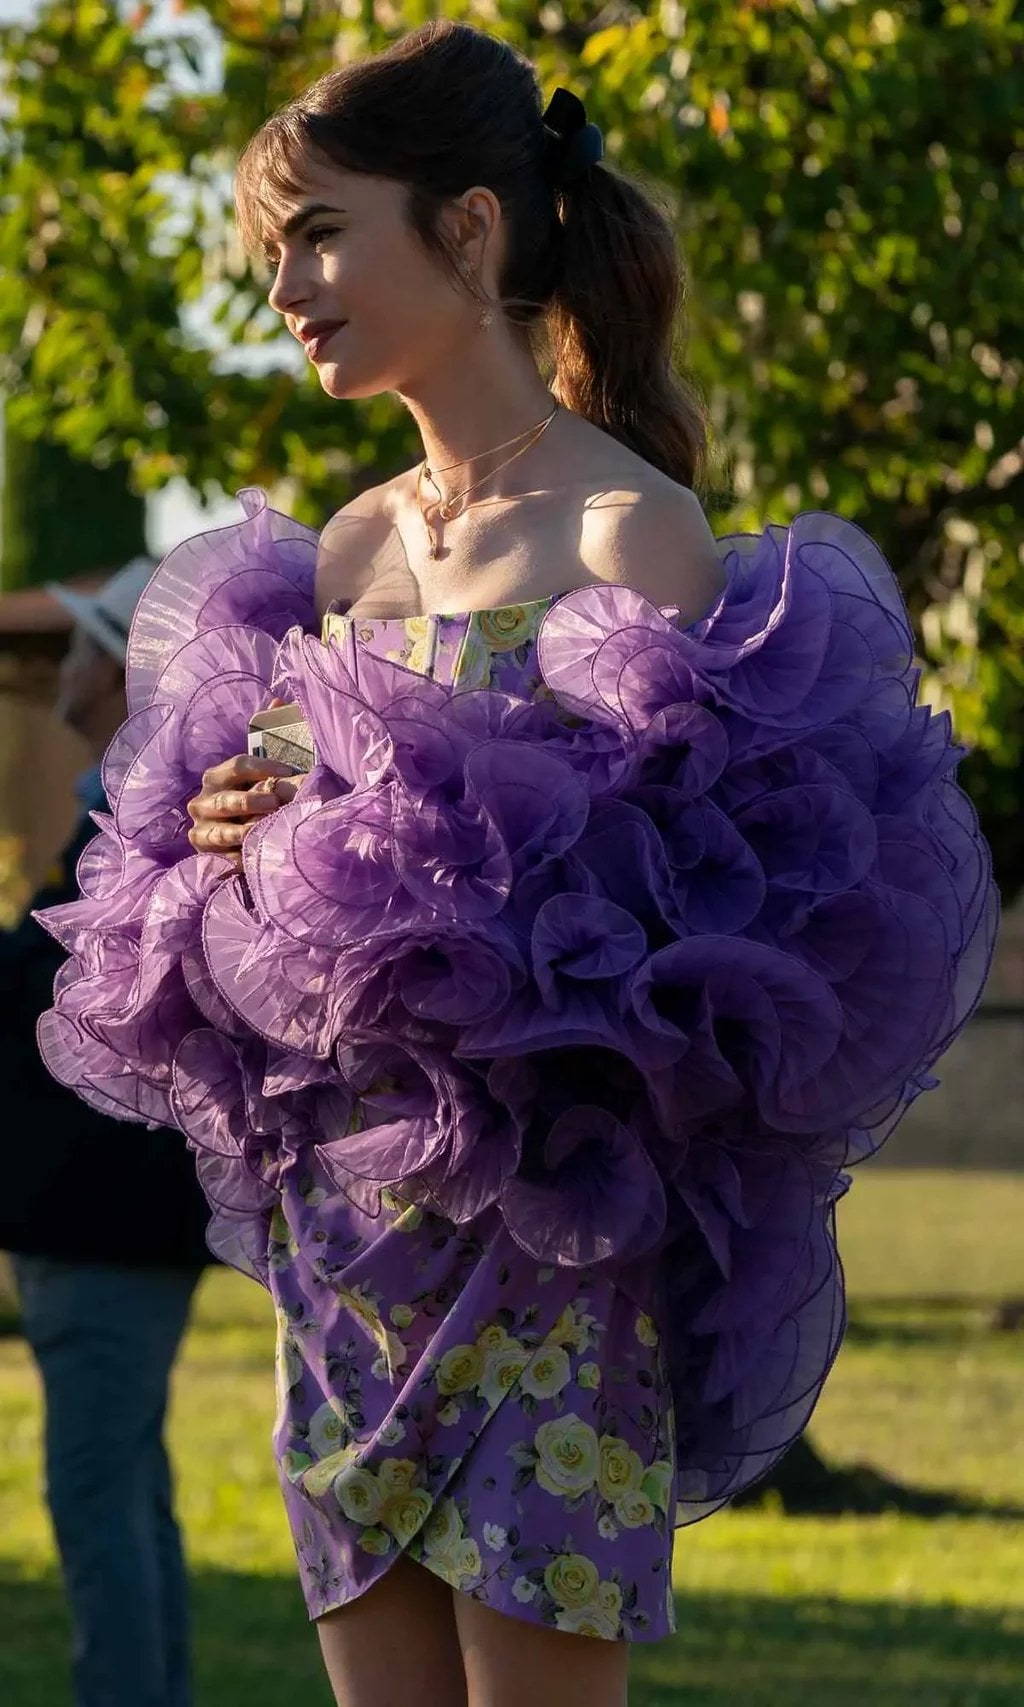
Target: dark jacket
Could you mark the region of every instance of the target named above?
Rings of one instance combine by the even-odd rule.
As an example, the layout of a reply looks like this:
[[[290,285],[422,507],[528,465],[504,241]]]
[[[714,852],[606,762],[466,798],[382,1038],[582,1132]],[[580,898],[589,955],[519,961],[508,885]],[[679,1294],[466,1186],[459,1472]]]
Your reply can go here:
[[[13,932],[0,932],[0,1249],[79,1261],[134,1265],[194,1265],[212,1261],[203,1236],[210,1212],[196,1180],[194,1162],[181,1133],[116,1120],[95,1111],[51,1077],[38,1054],[36,1020],[52,1003],[53,977],[66,955],[29,913]],[[32,900],[33,909],[72,901],[78,893],[75,875],[79,854],[96,833],[86,810],[53,875]],[[93,792],[86,783],[83,799]]]

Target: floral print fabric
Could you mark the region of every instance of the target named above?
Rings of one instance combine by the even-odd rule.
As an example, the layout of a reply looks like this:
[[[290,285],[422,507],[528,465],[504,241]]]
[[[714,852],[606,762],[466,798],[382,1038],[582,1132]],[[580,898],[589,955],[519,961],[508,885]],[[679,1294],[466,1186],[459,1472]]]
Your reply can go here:
[[[539,1266],[516,1247],[497,1219],[470,1236],[392,1196],[376,1222],[321,1184],[307,1163],[286,1185],[271,1224],[270,1275],[279,1326],[276,1451],[309,1610],[313,1617],[365,1591],[403,1551],[447,1582],[497,1610],[562,1629],[613,1639],[659,1638],[674,1628],[670,1576],[674,1481],[672,1416],[655,1324],[650,1312],[605,1276]]]
[[[270,1235],[269,1274],[278,1323],[276,1454],[310,1616],[314,1617],[361,1594],[404,1552],[447,1582],[500,1612],[567,1631],[611,1639],[657,1639],[674,1629],[670,1566],[675,1503],[672,1411],[647,1276],[628,1289],[605,1274],[540,1266],[515,1245],[497,1217],[486,1217],[471,1235],[388,1193],[375,1220],[334,1189],[306,1149],[283,1175]],[[527,696],[536,691],[535,639],[549,599],[518,606],[453,616],[366,621],[328,614],[323,638],[345,636],[430,677],[468,689],[498,686]]]
[[[353,619],[335,611],[324,616],[322,640],[349,639],[406,668],[463,690],[491,689],[508,691],[529,699],[543,687],[534,649],[539,626],[552,600],[547,598],[512,606],[452,615],[438,614],[389,619]]]

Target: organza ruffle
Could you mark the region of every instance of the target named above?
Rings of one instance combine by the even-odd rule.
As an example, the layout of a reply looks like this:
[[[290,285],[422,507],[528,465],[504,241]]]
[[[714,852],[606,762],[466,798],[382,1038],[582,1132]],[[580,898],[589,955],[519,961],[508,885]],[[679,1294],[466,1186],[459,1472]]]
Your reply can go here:
[[[986,850],[954,772],[959,755],[946,720],[917,705],[912,638],[895,581],[876,549],[854,526],[824,514],[721,543],[728,585],[715,611],[687,630],[630,588],[587,587],[552,603],[536,643],[545,692],[532,703],[498,690],[453,692],[346,638],[325,646],[309,634],[313,538],[251,500],[240,528],[189,542],[187,561],[163,565],[133,630],[132,712],[105,767],[114,816],[82,863],[83,900],[44,920],[72,953],[40,1035],[51,1068],[89,1100],[147,1120],[174,1118],[198,1150],[223,1249],[257,1273],[262,1224],[282,1161],[309,1144],[336,1185],[371,1213],[385,1187],[462,1223],[495,1211],[524,1252],[552,1265],[657,1263],[666,1290],[666,1341],[678,1426],[681,1521],[704,1515],[767,1469],[805,1425],[842,1336],[843,1302],[832,1215],[849,1167],[887,1137],[978,1000],[991,950],[996,910]],[[296,797],[246,838],[243,878],[189,852],[183,810],[205,763],[243,748],[247,718],[270,690],[301,702],[320,761]]]

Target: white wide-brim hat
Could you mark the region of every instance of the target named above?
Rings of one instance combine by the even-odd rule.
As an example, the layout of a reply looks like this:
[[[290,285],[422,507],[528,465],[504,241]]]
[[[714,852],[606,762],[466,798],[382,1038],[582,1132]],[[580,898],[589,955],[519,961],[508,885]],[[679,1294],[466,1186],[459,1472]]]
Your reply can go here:
[[[129,630],[136,607],[156,567],[155,561],[146,556],[140,556],[133,559],[108,580],[95,594],[82,594],[58,583],[49,583],[46,590],[71,616],[73,621],[120,663],[125,663]]]

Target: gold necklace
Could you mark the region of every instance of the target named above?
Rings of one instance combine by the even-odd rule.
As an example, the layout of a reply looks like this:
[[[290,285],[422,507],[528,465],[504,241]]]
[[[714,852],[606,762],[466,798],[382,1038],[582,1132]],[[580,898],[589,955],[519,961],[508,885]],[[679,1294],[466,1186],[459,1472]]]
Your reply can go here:
[[[477,453],[482,457],[491,455],[516,444],[537,430],[539,426],[546,424],[550,417],[545,417],[543,422],[535,424],[522,432],[482,453]],[[463,466],[470,458],[465,458],[448,465],[431,470],[424,458],[424,467],[429,478],[449,472],[455,468]],[[557,402],[551,412],[552,415],[557,412]]]
[[[468,495],[477,490],[534,445],[551,424],[559,408],[557,401],[549,415],[527,431],[481,455],[490,455],[526,437],[526,441],[514,453],[481,478],[446,498],[437,483],[435,474],[446,472],[445,468],[432,471],[425,459],[418,469],[416,491],[417,501],[428,537],[428,552],[431,559],[437,560],[440,549],[440,530],[433,528],[427,511],[433,506],[442,522],[450,522],[464,512]],[[422,483],[424,478],[428,479],[436,492],[438,500],[435,505],[424,507],[422,500]],[[453,464],[448,467],[457,467],[461,464]]]

